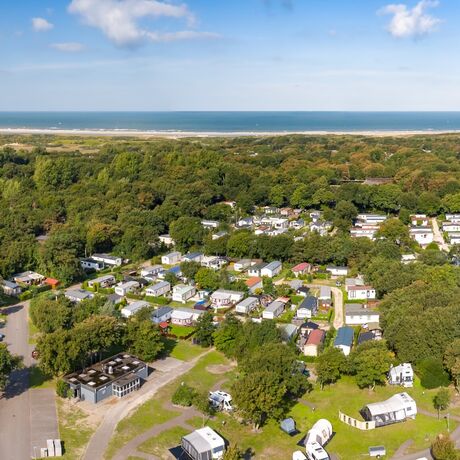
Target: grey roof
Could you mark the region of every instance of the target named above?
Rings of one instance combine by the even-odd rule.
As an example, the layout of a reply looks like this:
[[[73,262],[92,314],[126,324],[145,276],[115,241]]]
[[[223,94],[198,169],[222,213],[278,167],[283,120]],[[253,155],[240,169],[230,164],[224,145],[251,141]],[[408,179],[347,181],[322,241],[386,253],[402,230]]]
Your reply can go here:
[[[344,326],[346,327],[341,327],[338,329],[336,338],[334,342],[334,346],[338,346],[340,345],[347,346],[351,346],[353,342],[354,331],[353,328]]]
[[[152,318],[159,318],[173,311],[173,308],[166,306],[164,306],[159,308],[152,313]]]
[[[285,308],[284,307],[284,303],[280,301],[272,301],[265,309],[265,311],[271,312],[275,312],[281,307]]]
[[[109,301],[115,303],[122,299],[124,297],[114,293],[107,296],[107,301]]]
[[[374,310],[370,310],[370,309],[364,307],[363,304],[356,304],[350,303],[352,304],[345,304],[345,314],[346,316],[355,315],[380,315],[380,313]]]
[[[264,267],[263,268],[271,270],[275,270],[276,269],[282,265],[281,262],[277,261],[272,261],[274,262],[271,262]]]
[[[82,289],[72,289],[74,290],[70,290],[66,291],[66,296],[82,300],[89,298],[90,298],[94,295],[90,292]]]
[[[318,304],[318,300],[316,297],[310,296],[306,296],[302,301],[299,306],[299,308],[302,308],[307,309],[313,311],[317,310]]]
[[[183,439],[190,443],[199,454],[205,453],[211,450],[211,447],[209,443],[200,434],[195,431],[183,437]]]
[[[160,289],[164,287],[170,286],[170,283],[166,281],[161,281],[157,283],[147,288],[147,289],[151,289],[155,290]]]
[[[20,287],[19,285],[15,283],[10,281],[4,280],[3,283],[4,286],[13,289],[15,289]]]

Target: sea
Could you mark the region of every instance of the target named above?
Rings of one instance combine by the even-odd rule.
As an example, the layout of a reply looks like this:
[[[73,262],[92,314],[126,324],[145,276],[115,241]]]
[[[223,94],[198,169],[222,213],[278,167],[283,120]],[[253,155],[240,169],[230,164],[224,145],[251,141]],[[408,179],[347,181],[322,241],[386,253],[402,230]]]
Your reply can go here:
[[[241,112],[237,111],[217,112],[204,111],[196,112],[169,112],[0,112],[0,129],[61,130],[88,131],[118,131],[164,133],[172,132],[195,133],[257,133],[358,132],[388,131],[411,132],[431,132],[460,131],[460,112],[359,112],[319,111],[289,112],[285,111]]]

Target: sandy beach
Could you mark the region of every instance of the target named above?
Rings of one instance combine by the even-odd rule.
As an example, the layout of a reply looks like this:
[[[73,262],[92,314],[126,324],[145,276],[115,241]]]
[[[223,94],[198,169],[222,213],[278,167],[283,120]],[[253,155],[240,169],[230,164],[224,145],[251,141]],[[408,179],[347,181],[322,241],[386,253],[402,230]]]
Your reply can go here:
[[[266,137],[290,135],[318,136],[341,135],[377,137],[405,137],[419,135],[459,134],[460,131],[443,131],[425,130],[409,131],[397,130],[385,131],[381,130],[371,131],[289,131],[267,132],[212,132],[152,131],[116,130],[87,130],[43,129],[21,128],[0,128],[0,134],[5,135],[42,135],[65,136],[114,137],[142,138],[146,139],[153,138],[182,139],[180,138],[212,138],[235,137]]]

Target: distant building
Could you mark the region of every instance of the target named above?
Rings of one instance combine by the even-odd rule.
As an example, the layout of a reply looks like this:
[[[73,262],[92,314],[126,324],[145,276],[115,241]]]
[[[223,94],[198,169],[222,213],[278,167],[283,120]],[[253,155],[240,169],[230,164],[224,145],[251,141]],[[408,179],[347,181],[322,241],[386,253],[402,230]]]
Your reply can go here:
[[[431,227],[414,227],[410,228],[409,233],[410,237],[422,246],[426,246],[434,241],[434,235],[432,230]]]
[[[304,262],[297,265],[292,268],[292,271],[296,277],[303,275],[309,274],[311,272],[312,268],[311,264]]]
[[[187,308],[175,308],[171,313],[171,323],[173,324],[185,326],[193,326],[198,319],[204,312],[200,310],[198,310]]]
[[[217,309],[218,308],[223,308],[228,307],[240,301],[244,298],[244,292],[228,290],[220,289],[211,294],[210,298],[212,307]]]
[[[42,284],[45,279],[46,278],[42,275],[38,273],[31,271],[28,271],[24,272],[13,275],[12,279],[16,283],[29,286],[34,285],[38,285]]]
[[[281,273],[282,268],[282,264],[278,261],[274,261],[266,265],[260,270],[260,274],[262,277],[265,276],[271,278],[275,277],[276,276],[280,273]]]
[[[91,270],[98,271],[102,270],[106,267],[105,266],[104,262],[97,260],[93,258],[82,258],[84,259],[80,259],[80,266],[85,270]]]
[[[161,263],[167,265],[174,265],[180,263],[181,259],[181,253],[176,251],[177,252],[172,252],[161,257]]]
[[[175,243],[172,237],[169,234],[159,235],[159,241],[164,244],[164,245],[169,247],[174,246]]]
[[[72,302],[78,303],[83,301],[84,300],[92,299],[95,295],[91,292],[87,291],[83,289],[72,289],[65,292],[65,297],[68,299]]]
[[[352,286],[346,287],[347,292],[349,300],[372,300],[376,298],[376,290],[371,286],[367,286],[364,285],[360,286]]]
[[[121,296],[125,296],[129,293],[131,293],[137,290],[140,286],[139,282],[135,281],[126,281],[128,282],[121,283],[115,287],[115,293]]]
[[[163,296],[172,290],[171,289],[171,284],[166,281],[162,281],[148,287],[145,292],[146,296],[157,297]]]
[[[97,261],[103,262],[105,265],[114,267],[117,266],[121,266],[123,263],[123,258],[106,254],[93,254],[91,258]]]
[[[22,287],[17,284],[13,282],[5,280],[2,281],[2,286],[4,294],[8,296],[12,296],[16,297],[20,295],[22,291]]]
[[[257,306],[259,302],[257,298],[255,297],[248,297],[237,304],[235,308],[236,313],[244,314],[248,314],[257,307]]]
[[[333,276],[347,276],[348,274],[348,267],[334,266],[329,266],[325,269]]]
[[[105,275],[88,281],[88,287],[93,288],[94,288],[96,284],[100,286],[102,288],[108,288],[112,286],[116,283],[116,279],[115,276],[111,275]]]
[[[174,286],[173,289],[172,299],[173,301],[185,303],[196,294],[196,290],[195,286],[186,285],[182,284],[177,284],[179,285]]]

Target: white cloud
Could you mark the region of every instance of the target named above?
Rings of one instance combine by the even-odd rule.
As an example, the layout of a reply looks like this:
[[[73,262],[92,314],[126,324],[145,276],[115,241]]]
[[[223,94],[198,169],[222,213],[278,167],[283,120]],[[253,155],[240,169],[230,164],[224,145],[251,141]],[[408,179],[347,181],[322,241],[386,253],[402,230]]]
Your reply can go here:
[[[98,28],[117,46],[137,46],[147,41],[162,42],[200,38],[217,38],[216,34],[191,30],[184,30],[173,32],[161,32],[142,28],[139,24],[139,20],[150,17],[154,19],[167,18],[185,20],[190,28],[196,23],[194,16],[185,4],[173,4],[166,1],[152,0],[72,0],[69,6],[69,11],[80,16],[87,25]]]
[[[422,36],[430,33],[436,30],[437,26],[441,23],[440,19],[426,12],[428,9],[437,7],[440,3],[436,0],[421,0],[417,5],[411,8],[404,4],[390,4],[380,10],[379,14],[385,15],[389,14],[393,16],[388,26],[388,30],[393,37],[402,38]]]
[[[48,31],[54,28],[54,25],[45,19],[38,17],[34,17],[36,18],[32,18],[32,27],[34,31],[39,32],[43,32]]]
[[[49,46],[54,49],[62,52],[75,53],[84,50],[84,45],[80,43],[76,42],[66,42],[62,43],[54,43]]]

